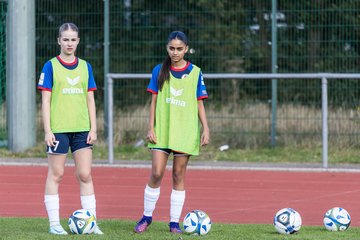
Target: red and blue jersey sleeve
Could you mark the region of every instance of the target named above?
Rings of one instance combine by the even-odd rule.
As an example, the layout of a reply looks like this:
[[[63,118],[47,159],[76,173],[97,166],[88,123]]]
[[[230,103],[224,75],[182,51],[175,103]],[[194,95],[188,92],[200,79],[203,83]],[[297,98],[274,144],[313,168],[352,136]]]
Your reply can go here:
[[[97,90],[97,89],[93,73],[93,71],[91,66],[87,61],[88,71],[89,78],[88,83],[88,91],[93,91]]]
[[[49,62],[46,62],[42,70],[38,83],[37,87],[39,90],[52,91],[53,81],[53,70],[52,66],[51,61],[47,61]]]
[[[163,65],[159,64],[157,66],[156,65],[152,71],[152,76],[150,80],[149,84],[147,88],[147,91],[151,93],[156,94],[158,93],[158,78],[161,68],[161,66]]]
[[[202,72],[200,72],[198,81],[197,90],[197,98],[198,100],[207,99],[208,97],[208,96],[205,83],[204,81]]]

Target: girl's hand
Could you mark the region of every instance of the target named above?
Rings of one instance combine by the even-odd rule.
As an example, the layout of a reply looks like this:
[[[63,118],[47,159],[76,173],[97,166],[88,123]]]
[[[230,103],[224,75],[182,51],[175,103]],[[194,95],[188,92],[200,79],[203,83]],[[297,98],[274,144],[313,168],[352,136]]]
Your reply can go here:
[[[154,143],[155,144],[157,143],[157,139],[155,133],[153,129],[149,130],[148,131],[147,138],[150,143]]]
[[[90,130],[88,134],[87,140],[87,144],[94,144],[97,139],[97,133],[94,131]]]
[[[55,147],[55,142],[56,140],[54,135],[51,131],[49,132],[45,132],[45,135],[44,140],[47,146],[51,147]]]
[[[201,146],[205,146],[205,145],[209,144],[210,138],[210,134],[209,130],[204,130],[201,136]]]

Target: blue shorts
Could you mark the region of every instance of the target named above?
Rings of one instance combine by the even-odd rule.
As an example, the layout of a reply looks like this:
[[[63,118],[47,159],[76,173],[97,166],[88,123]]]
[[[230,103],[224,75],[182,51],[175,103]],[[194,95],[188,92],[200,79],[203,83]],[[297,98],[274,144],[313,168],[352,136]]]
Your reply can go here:
[[[94,146],[90,144],[87,144],[88,131],[84,132],[66,133],[55,133],[55,147],[51,147],[47,146],[46,152],[49,154],[67,154],[70,148],[72,153],[76,152],[78,150],[86,148],[91,148]]]
[[[169,156],[172,152],[174,156],[189,156],[189,154],[175,151],[171,149],[163,148],[151,148],[151,150],[154,150],[163,152],[168,154]]]

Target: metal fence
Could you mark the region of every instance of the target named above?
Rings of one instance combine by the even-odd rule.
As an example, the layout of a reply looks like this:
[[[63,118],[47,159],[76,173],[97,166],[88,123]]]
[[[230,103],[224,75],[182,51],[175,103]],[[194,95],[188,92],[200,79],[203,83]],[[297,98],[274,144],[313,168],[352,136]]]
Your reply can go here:
[[[6,110],[5,106],[6,94],[6,39],[6,20],[7,2],[5,1],[0,1],[0,146],[2,146],[6,145]]]
[[[102,1],[94,0],[62,1],[36,0],[36,69],[38,77],[44,62],[58,54],[57,37],[57,28],[64,22],[74,22],[79,26],[81,41],[76,55],[87,60],[92,64],[98,88],[96,97],[99,120],[99,125],[103,125],[105,80],[104,73],[104,60],[108,58],[109,72],[126,73],[150,73],[153,66],[162,61],[166,54],[165,47],[167,35],[173,30],[183,30],[188,36],[194,53],[187,56],[190,61],[201,67],[204,73],[257,73],[272,72],[272,57],[277,58],[276,71],[282,73],[339,72],[356,73],[359,67],[359,44],[360,6],[359,1],[332,0],[326,1],[278,1],[260,0],[256,1],[218,0],[200,1],[186,0],[179,4],[175,1],[143,0]],[[265,79],[235,79],[221,80],[207,79],[207,85],[211,100],[207,102],[213,126],[217,126],[215,131],[220,141],[226,136],[240,148],[267,145],[271,136],[271,82]],[[278,117],[276,142],[280,146],[291,141],[303,145],[307,139],[318,136],[321,128],[319,110],[319,99],[321,95],[321,83],[315,79],[306,79],[293,81],[278,79]],[[328,82],[329,108],[344,109],[333,116],[329,116],[329,123],[336,126],[336,135],[330,132],[330,136],[341,136],[343,146],[357,147],[357,128],[359,85],[357,80],[345,79]],[[144,93],[149,79],[121,80],[121,87],[113,86],[116,93],[114,100],[115,106],[128,114],[130,109],[145,109],[130,120],[134,124],[147,118],[146,103],[149,97]],[[274,2],[277,2],[276,11],[277,51],[272,53],[272,11]],[[104,57],[105,19],[109,19],[109,55]],[[0,118],[0,137],[6,137],[6,110],[2,106]],[[131,128],[121,138],[115,135],[115,142],[131,141],[141,135],[132,133]],[[6,16],[6,1],[0,1],[2,5],[2,17]],[[239,106],[241,111],[248,111],[245,118],[238,114]],[[41,117],[38,113],[38,130],[42,130]],[[302,125],[313,126],[303,131],[299,130]],[[348,128],[336,125],[340,122],[347,123]],[[0,92],[5,89],[4,81],[1,81]],[[105,8],[105,3],[109,3],[109,12]],[[4,38],[0,37],[0,44],[4,44]],[[141,124],[139,130],[144,128]]]
[[[332,73],[306,74],[223,74],[205,74],[204,78],[218,81],[232,81],[237,85],[231,89],[236,93],[229,98],[238,98],[233,101],[224,102],[216,106],[222,99],[215,99],[207,104],[209,121],[215,141],[229,142],[233,146],[241,144],[250,145],[269,142],[269,136],[272,144],[279,142],[283,145],[322,144],[322,163],[324,168],[328,168],[328,147],[329,135],[332,139],[331,143],[338,147],[343,144],[346,146],[359,144],[360,129],[359,128],[360,112],[356,103],[355,110],[352,102],[339,105],[329,100],[328,92],[339,81],[350,81],[355,80],[359,87],[360,74],[336,74]],[[118,141],[129,139],[129,132],[134,132],[133,136],[137,137],[145,134],[147,124],[144,118],[148,118],[143,106],[130,101],[126,102],[124,97],[119,97],[125,102],[119,103],[114,103],[114,97],[120,95],[113,93],[123,86],[127,86],[126,81],[135,81],[139,79],[149,79],[151,74],[118,74],[114,73],[107,76],[109,94],[108,103],[108,117],[109,121],[108,128],[108,141],[109,163],[113,163],[114,157],[114,133],[116,133]],[[316,84],[318,87],[308,89],[316,93],[311,104],[290,102],[286,99],[295,97],[283,94],[278,103],[278,79],[288,80],[279,83],[281,92],[286,92],[287,81],[298,81],[303,88]],[[247,96],[246,92],[252,89],[243,88],[247,81],[258,80],[272,81],[271,88],[267,89],[269,97],[266,102],[251,97],[254,93]],[[136,88],[139,92],[132,92],[136,95],[143,95],[144,89]],[[114,80],[120,82],[114,91]],[[244,93],[242,98],[238,92],[241,88]],[[117,107],[126,104],[129,109]],[[312,80],[311,84],[306,84],[305,80]],[[223,129],[228,129],[225,133]]]
[[[138,0],[108,1],[87,0],[69,1],[71,0],[59,1],[36,0],[37,69],[38,75],[45,61],[57,54],[59,50],[56,43],[57,29],[62,23],[68,21],[75,22],[80,28],[81,42],[78,49],[78,56],[87,60],[93,65],[96,79],[101,91],[97,92],[98,102],[103,102],[104,70],[104,37],[106,28],[104,19],[109,19],[109,72],[125,72],[137,73],[150,72],[153,66],[163,60],[166,54],[165,47],[167,36],[171,31],[178,29],[184,31],[188,36],[194,53],[188,56],[189,60],[201,67],[204,72],[211,73],[228,72],[249,73],[272,72],[272,55],[276,54],[277,63],[276,68],[278,72],[357,72],[359,64],[359,30],[360,20],[357,16],[360,9],[360,5],[355,1],[332,0],[328,1],[278,1],[276,14],[277,42],[277,51],[272,54],[272,26],[271,21],[272,1],[266,0],[251,1],[225,0],[196,1],[186,0],[179,4],[177,2],[153,0],[147,1]],[[104,2],[109,2],[109,12],[105,11]]]

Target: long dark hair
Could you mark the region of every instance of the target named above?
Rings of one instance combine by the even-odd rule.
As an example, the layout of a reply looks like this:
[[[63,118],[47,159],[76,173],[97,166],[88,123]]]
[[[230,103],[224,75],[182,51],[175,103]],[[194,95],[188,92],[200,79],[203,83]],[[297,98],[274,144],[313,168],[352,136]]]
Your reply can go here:
[[[165,81],[169,81],[170,79],[170,71],[171,63],[171,59],[168,54],[167,56],[163,62],[162,65],[158,79],[158,87],[160,91],[161,91]],[[183,32],[179,31],[174,31],[169,34],[167,43],[175,39],[177,39],[181,41],[187,46],[188,46],[188,39],[186,35]]]

